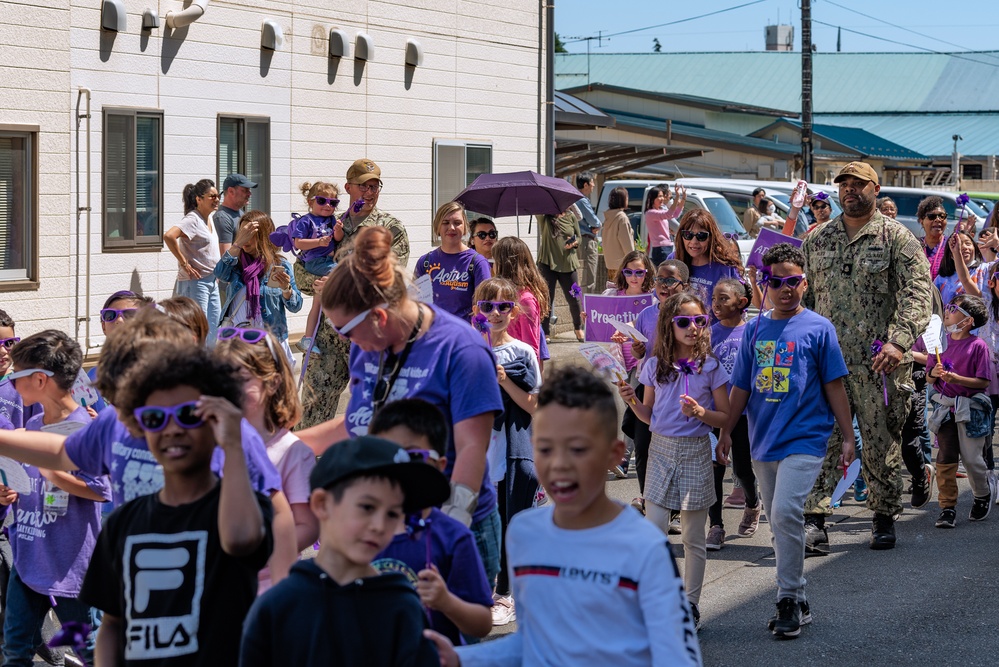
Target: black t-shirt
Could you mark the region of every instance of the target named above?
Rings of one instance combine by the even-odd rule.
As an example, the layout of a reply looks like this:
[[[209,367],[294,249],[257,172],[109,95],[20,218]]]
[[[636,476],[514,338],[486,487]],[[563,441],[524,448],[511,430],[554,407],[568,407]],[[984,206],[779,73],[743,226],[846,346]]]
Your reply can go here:
[[[273,547],[271,523],[273,513],[270,501],[263,495],[255,494],[265,519],[266,535],[256,552],[240,559],[224,553],[219,540],[218,519],[221,483],[197,502],[173,508],[160,502],[157,494],[142,496],[121,506],[109,516],[99,538],[86,575],[80,597],[90,605],[122,619],[123,627],[118,662],[123,665],[204,667],[236,664],[243,621],[256,596],[258,572],[267,562]]]

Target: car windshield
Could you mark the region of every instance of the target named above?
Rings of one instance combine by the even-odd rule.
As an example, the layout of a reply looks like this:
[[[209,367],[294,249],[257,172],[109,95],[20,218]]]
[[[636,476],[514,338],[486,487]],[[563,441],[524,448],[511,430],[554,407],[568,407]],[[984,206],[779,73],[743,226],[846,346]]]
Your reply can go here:
[[[720,197],[706,197],[702,200],[707,209],[713,216],[720,230],[724,233],[738,233],[741,239],[747,237],[747,232],[736,215],[732,207],[725,198]]]

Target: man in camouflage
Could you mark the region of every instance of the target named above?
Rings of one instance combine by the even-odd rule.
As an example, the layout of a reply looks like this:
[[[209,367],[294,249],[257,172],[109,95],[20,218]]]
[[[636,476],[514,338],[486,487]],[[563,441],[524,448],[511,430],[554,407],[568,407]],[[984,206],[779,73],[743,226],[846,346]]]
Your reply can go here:
[[[843,214],[808,235],[803,243],[809,287],[804,304],[833,323],[850,373],[845,380],[847,392],[862,435],[862,470],[869,488],[867,507],[873,511],[871,549],[892,549],[895,544],[894,520],[901,512],[901,434],[909,409],[912,393],[910,348],[927,327],[931,312],[932,285],[929,266],[918,240],[903,225],[878,213],[874,206],[880,187],[877,172],[867,163],[855,162],[846,165],[836,178]],[[806,548],[810,555],[828,553],[828,540],[823,519],[831,514],[830,497],[843,472],[840,466],[842,436],[838,428],[833,433],[822,472],[805,504]],[[884,342],[880,352],[872,356],[872,345],[876,341]],[[887,379],[887,408],[885,404],[882,372]]]
[[[355,161],[347,171],[345,189],[349,196],[349,204],[347,218],[344,222],[344,240],[340,243],[336,253],[338,261],[350,251],[357,233],[361,228],[371,226],[382,226],[388,228],[393,234],[393,248],[403,266],[407,264],[410,252],[408,234],[402,223],[392,215],[377,209],[378,198],[382,187],[380,167],[366,157]],[[363,199],[364,205],[358,212],[354,212],[353,206],[358,199]]]

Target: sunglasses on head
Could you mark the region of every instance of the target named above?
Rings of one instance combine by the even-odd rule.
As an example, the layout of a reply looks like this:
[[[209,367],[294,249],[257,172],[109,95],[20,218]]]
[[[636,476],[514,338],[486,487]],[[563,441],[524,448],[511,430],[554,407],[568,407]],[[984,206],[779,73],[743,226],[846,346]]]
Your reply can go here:
[[[689,241],[695,239],[700,242],[706,242],[711,236],[710,232],[704,231],[695,232],[690,230],[683,230],[681,233],[681,237],[685,240]]]
[[[314,196],[313,198],[315,202],[321,206],[329,205],[335,208],[338,206],[340,200],[336,198],[329,198],[321,196]]]
[[[100,317],[102,322],[109,323],[117,321],[119,318],[128,319],[134,316],[137,312],[136,308],[117,309],[109,308],[105,308],[100,311]]]
[[[952,313],[959,312],[968,317],[972,317],[969,313],[961,307],[957,305],[952,303],[953,304],[947,304],[944,308],[947,313]]]
[[[475,233],[474,236],[480,240],[491,239],[495,240],[498,236],[498,232],[495,230],[487,231],[480,231]]]
[[[932,221],[941,220],[946,221],[948,217],[946,213],[930,213],[925,216],[925,219]]]
[[[54,372],[46,369],[34,368],[11,372],[6,378],[11,381],[32,375],[36,373],[41,373],[49,377],[54,376]]]
[[[781,289],[786,285],[793,289],[798,287],[806,278],[805,274],[782,277],[771,276],[767,274],[764,274],[761,282],[767,283],[770,289],[777,290]]]
[[[249,344],[256,344],[264,340],[276,364],[278,361],[278,355],[269,335],[265,330],[254,328],[232,327],[221,327],[216,334],[217,340],[222,341],[237,338]]]
[[[0,347],[2,347],[9,350],[10,349],[21,340],[19,337],[12,337],[10,338],[6,338],[0,339]]]
[[[675,325],[682,329],[686,329],[692,324],[699,328],[703,328],[707,326],[708,318],[706,315],[699,315],[695,316],[674,316],[673,321]]]
[[[506,301],[478,301],[477,306],[479,311],[484,314],[490,314],[494,309],[498,312],[502,314],[510,312],[514,306],[514,302]]]
[[[178,425],[185,429],[192,429],[204,425],[204,420],[196,414],[197,401],[191,401],[171,406],[145,406],[135,409],[133,413],[141,429],[147,432],[159,432],[165,428],[171,416]]]
[[[672,277],[657,277],[656,282],[661,285],[668,287],[671,287],[678,284],[682,284],[682,281],[676,278]]]
[[[621,270],[621,273],[626,277],[638,277],[642,278],[646,275],[647,271],[646,269],[628,269],[626,268]]]
[[[337,334],[345,338],[349,339],[353,330],[364,321],[375,308],[388,308],[388,303],[383,303],[377,306],[367,309],[359,313],[341,328],[338,328],[328,317],[329,324],[332,330]]]

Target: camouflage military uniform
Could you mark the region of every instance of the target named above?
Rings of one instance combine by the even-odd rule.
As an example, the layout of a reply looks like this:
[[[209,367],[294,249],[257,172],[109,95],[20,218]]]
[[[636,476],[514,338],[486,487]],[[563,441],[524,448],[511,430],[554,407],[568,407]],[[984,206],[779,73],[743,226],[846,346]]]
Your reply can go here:
[[[877,212],[850,242],[840,216],[807,235],[803,244],[809,288],[804,299],[805,305],[833,322],[850,375],[845,378],[846,390],[863,439],[862,466],[870,491],[866,507],[877,513],[893,516],[901,513],[901,432],[908,412],[912,393],[910,348],[929,323],[932,287],[928,264],[919,241],[903,226]],[[837,468],[843,438],[837,426],[831,438],[823,469],[805,505],[805,513],[831,515],[830,497],[843,470]],[[874,340],[892,343],[905,352],[902,362],[887,378],[889,406],[885,408],[881,373],[873,373],[870,346]]]
[[[382,226],[387,228],[392,232],[393,238],[392,248],[398,256],[401,264],[405,266],[408,262],[410,252],[408,235],[403,223],[390,214],[381,211],[376,207],[365,217],[358,222],[349,218],[344,221],[344,239],[340,243],[335,254],[336,260],[339,261],[350,252],[357,234],[361,228],[373,226]]]

